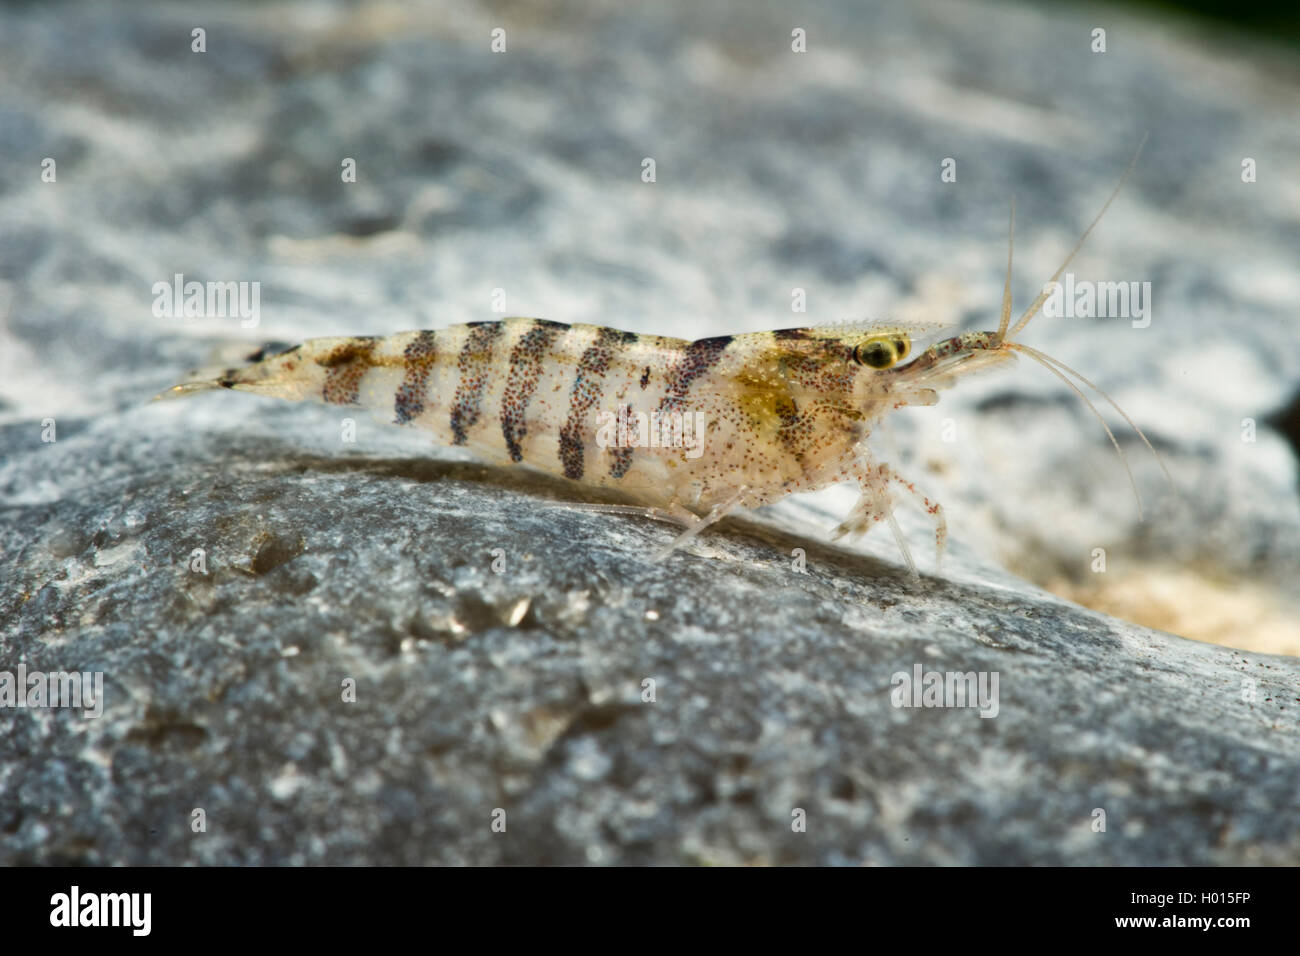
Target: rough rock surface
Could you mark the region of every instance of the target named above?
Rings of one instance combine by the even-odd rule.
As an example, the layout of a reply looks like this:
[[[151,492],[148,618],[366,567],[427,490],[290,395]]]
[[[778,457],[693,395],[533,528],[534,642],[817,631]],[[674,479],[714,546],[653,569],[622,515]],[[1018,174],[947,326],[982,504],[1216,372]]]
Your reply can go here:
[[[1294,863],[1300,860],[1300,660],[1178,638],[1077,606],[1002,568],[1109,605],[1201,624],[1239,647],[1290,647],[1300,540],[1295,461],[1279,413],[1295,396],[1300,76],[1268,48],[1129,18],[976,4],[907,4],[861,16],[849,2],[813,5],[794,23],[776,7],[696,10],[693,4],[212,5],[89,3],[0,8],[0,671],[103,671],[105,713],[0,708],[0,863]],[[1052,272],[1148,128],[1152,137],[1134,179],[1075,268],[1080,277],[1153,282],[1152,322],[1043,318],[1024,337],[1084,371],[1128,409],[1166,456],[1181,494],[1171,500],[1138,443],[1121,436],[1149,506],[1142,524],[1102,431],[1047,373],[1028,367],[962,384],[937,407],[898,415],[901,466],[947,505],[955,540],[943,567],[910,584],[885,533],[843,548],[823,540],[852,495],[838,490],[730,521],[663,565],[648,560],[669,528],[570,509],[571,487],[433,454],[417,435],[361,420],[345,443],[338,412],[225,394],[145,404],[224,342],[380,332],[489,317],[493,289],[505,289],[508,311],[688,336],[900,313],[985,328],[1000,296],[1005,199],[1018,197],[1017,299]],[[175,275],[262,282],[262,321],[154,318],[151,287]],[[997,710],[893,707],[891,682],[915,669],[998,675]],[[806,289],[809,313],[791,319],[791,289]],[[808,29],[809,53],[789,53],[792,28]],[[903,511],[908,537],[926,542],[926,523]],[[1109,52],[1088,50],[1096,25],[1108,27]],[[192,27],[206,28],[208,53],[190,52]],[[957,158],[958,182],[939,182],[943,158]],[[358,183],[339,182],[344,157],[357,159]],[[1241,182],[1242,157],[1258,160],[1258,182]],[[507,29],[507,53],[487,48],[495,26]],[[40,181],[42,158],[57,159],[57,182]],[[644,157],[656,158],[657,182],[640,181]]]

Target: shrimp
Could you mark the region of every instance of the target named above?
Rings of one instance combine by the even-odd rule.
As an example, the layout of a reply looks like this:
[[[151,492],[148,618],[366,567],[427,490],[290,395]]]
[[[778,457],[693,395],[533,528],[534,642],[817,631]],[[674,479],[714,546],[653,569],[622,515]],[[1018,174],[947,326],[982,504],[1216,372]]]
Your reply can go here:
[[[719,336],[690,341],[596,326],[519,317],[389,335],[315,338],[281,351],[258,353],[243,367],[226,370],[214,378],[175,386],[165,397],[218,388],[371,410],[395,424],[425,429],[441,444],[464,447],[488,463],[529,467],[587,486],[617,490],[629,504],[575,504],[596,511],[644,516],[677,524],[683,530],[655,556],[664,557],[731,512],[849,481],[860,496],[833,536],[861,535],[881,521],[889,523],[912,577],[917,567],[893,514],[900,494],[913,499],[933,521],[937,564],[944,550],[948,529],[942,508],[870,451],[865,442],[884,417],[905,406],[937,404],[940,392],[968,374],[1027,355],[1066,384],[1101,422],[1133,480],[1119,443],[1094,405],[1069,376],[1103,396],[1155,454],[1150,442],[1128,415],[1088,379],[1041,351],[1014,340],[1044,305],[1048,286],[1012,326],[1011,276],[1015,204],[1011,208],[1006,279],[998,328],[943,338],[909,360],[913,336],[903,327],[855,323]],[[1058,279],[1121,190],[1138,157],[1136,153],[1120,182],[1051,281]]]

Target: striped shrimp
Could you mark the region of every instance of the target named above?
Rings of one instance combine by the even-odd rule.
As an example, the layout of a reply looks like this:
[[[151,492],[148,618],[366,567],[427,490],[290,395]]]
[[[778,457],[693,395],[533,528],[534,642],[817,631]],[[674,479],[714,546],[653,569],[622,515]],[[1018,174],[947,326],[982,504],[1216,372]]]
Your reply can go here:
[[[1013,205],[1004,296],[997,331],[970,332],[939,340],[909,360],[913,339],[903,327],[849,325],[802,328],[712,337],[692,341],[533,318],[511,318],[392,335],[316,338],[204,381],[177,385],[174,394],[221,388],[372,410],[394,423],[429,430],[437,442],[467,448],[489,463],[530,467],[586,485],[616,490],[630,503],[577,505],[599,511],[646,516],[679,524],[682,532],[655,557],[663,557],[732,511],[771,504],[787,496],[845,482],[855,484],[860,496],[833,536],[860,535],[883,520],[889,524],[913,577],[917,568],[892,512],[897,496],[911,497],[933,520],[937,563],[948,535],[942,508],[869,450],[865,441],[885,416],[908,405],[931,405],[963,375],[1026,355],[1072,388],[1101,422],[1123,461],[1119,442],[1071,376],[1101,394],[1155,453],[1133,421],[1088,379],[1038,350],[1013,340],[1037,314],[1047,297],[1046,289],[1011,326],[1011,249],[1014,237]],[[1129,169],[1051,281],[1060,277],[1118,193],[1133,166]]]

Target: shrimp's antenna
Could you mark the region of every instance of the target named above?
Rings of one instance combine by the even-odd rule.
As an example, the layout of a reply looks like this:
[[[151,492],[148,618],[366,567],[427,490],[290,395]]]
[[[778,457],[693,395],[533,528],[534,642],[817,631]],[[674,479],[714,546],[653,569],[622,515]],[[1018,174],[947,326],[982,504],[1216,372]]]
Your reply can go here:
[[[1006,347],[1025,354],[1040,364],[1064,383],[1081,399],[1097,419],[1101,423],[1121,460],[1133,490],[1137,504],[1139,520],[1143,520],[1143,513],[1140,495],[1137,484],[1127,459],[1112,430],[1086,395],[1061,371],[1053,363],[1045,354],[1019,343],[1007,342]]]
[[[1085,231],[1071,252],[1008,334],[1007,338],[1015,337],[1035,316],[1050,294],[1049,289],[1059,278],[1081,249],[1091,233],[1100,221],[1119,194],[1134,169],[1149,136],[1149,131],[1143,136],[1121,179],[1097,215]]]
[[[1125,456],[1120,448],[1113,434],[1097,411],[1079,389],[1066,379],[1064,373],[1073,375],[1086,386],[1091,388],[1104,399],[1125,420],[1146,446],[1157,462],[1171,487],[1176,490],[1176,485],[1164,461],[1143,431],[1132,419],[1105,391],[1079,372],[1061,361],[1038,350],[1020,343],[1007,343],[1008,348],[1027,355],[1042,364],[1064,381],[1079,395],[1102,423],[1123,461],[1138,500],[1139,517],[1141,514],[1141,501]]]
[[[1036,354],[1060,369],[1073,375],[1085,385],[1091,388],[1109,403],[1112,408],[1119,414],[1140,438],[1156,460],[1170,485],[1176,488],[1173,478],[1164,461],[1142,430],[1124,410],[1100,387],[1079,372],[1058,359],[1031,347],[1018,343],[1012,343],[1020,351]]]
[[[1011,288],[1012,270],[1012,259],[1014,243],[1014,217],[1015,213],[1014,196],[1012,196],[1010,203],[1010,212],[1007,266],[1000,320],[996,339],[1001,343],[1006,333],[1012,308],[1012,292]]]

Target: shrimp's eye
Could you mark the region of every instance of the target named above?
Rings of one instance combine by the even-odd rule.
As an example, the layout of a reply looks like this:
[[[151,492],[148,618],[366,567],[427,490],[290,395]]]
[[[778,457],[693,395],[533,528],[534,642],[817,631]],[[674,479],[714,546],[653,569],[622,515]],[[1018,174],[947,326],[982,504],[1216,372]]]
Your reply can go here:
[[[907,353],[909,346],[905,339],[893,337],[881,337],[867,340],[854,348],[853,359],[860,364],[877,369],[886,369],[900,361]]]

